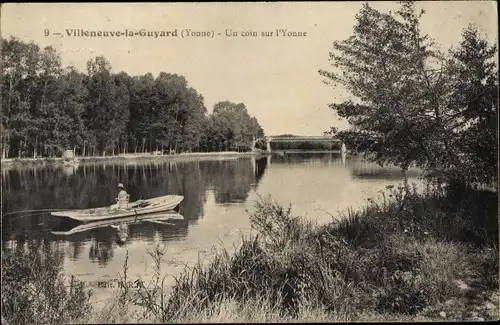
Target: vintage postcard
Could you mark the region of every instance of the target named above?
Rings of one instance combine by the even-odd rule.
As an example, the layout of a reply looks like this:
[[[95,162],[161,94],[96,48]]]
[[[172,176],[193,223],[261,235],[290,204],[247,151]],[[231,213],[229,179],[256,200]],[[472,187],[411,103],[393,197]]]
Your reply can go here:
[[[1,108],[2,324],[209,322],[493,321],[499,319],[498,156],[498,10],[496,1],[334,1],[330,2],[92,3],[6,3],[1,5]]]

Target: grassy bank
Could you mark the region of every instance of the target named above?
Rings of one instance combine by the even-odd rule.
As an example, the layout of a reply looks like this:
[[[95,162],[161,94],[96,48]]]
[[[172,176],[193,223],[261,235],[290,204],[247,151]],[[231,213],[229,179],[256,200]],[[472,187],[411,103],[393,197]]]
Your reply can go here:
[[[132,287],[126,276],[126,263],[117,300],[101,313],[92,316],[91,322],[244,322],[361,321],[462,320],[498,320],[498,201],[496,193],[462,188],[446,189],[428,186],[422,194],[407,186],[386,191],[383,202],[371,202],[363,209],[338,216],[326,225],[314,224],[267,198],[257,202],[250,216],[254,234],[244,239],[236,252],[219,251],[208,264],[200,262],[182,274],[168,293],[163,288],[160,273],[162,252],[154,251],[158,272],[151,282]]]
[[[418,193],[413,189],[401,188],[387,192],[384,203],[372,203],[363,210],[350,213],[327,225],[318,226],[297,216],[270,200],[259,201],[250,217],[256,234],[246,239],[235,253],[220,252],[207,267],[199,264],[178,278],[171,294],[157,297],[164,302],[158,306],[152,302],[141,305],[147,313],[134,316],[139,320],[144,317],[171,322],[219,321],[223,322],[244,321],[315,321],[334,320],[338,321],[379,320],[453,320],[482,319],[489,320],[498,318],[498,252],[497,194],[460,188],[446,190],[428,187],[424,193]]]
[[[229,151],[227,152],[211,152],[189,153],[185,153],[173,155],[132,154],[101,156],[94,156],[76,157],[78,165],[79,164],[112,163],[117,163],[122,164],[132,162],[142,162],[149,163],[153,162],[174,161],[210,160],[230,159],[245,156],[252,156],[262,154],[262,151],[250,152],[243,152]],[[24,158],[2,159],[2,169],[11,168],[16,168],[28,166],[36,166],[61,165],[65,164],[62,158],[54,158],[47,157],[43,158]]]

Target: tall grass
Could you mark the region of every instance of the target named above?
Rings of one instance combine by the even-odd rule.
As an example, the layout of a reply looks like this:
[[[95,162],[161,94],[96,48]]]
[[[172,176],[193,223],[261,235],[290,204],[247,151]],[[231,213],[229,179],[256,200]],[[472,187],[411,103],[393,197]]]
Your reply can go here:
[[[244,320],[261,321],[260,317],[248,318],[249,310],[265,315],[266,321],[279,319],[284,320],[311,319],[330,317],[337,320],[379,319],[383,314],[388,319],[407,319],[416,315],[434,317],[435,307],[452,299],[459,300],[465,297],[456,281],[481,283],[484,290],[498,289],[498,248],[494,245],[498,240],[498,230],[491,228],[495,221],[494,209],[484,212],[476,206],[478,199],[469,195],[461,198],[457,205],[450,205],[449,189],[429,185],[422,194],[407,184],[388,191],[381,203],[372,202],[363,210],[350,213],[321,227],[291,214],[291,208],[284,208],[269,198],[256,202],[255,210],[249,217],[257,234],[244,238],[238,250],[233,255],[224,250],[217,253],[211,263],[205,267],[200,262],[177,278],[170,294],[162,296],[162,308],[145,307],[154,313],[160,321],[173,322],[191,320],[220,320],[223,314],[230,318],[222,321]],[[458,319],[466,318],[461,312],[452,316]],[[490,206],[483,201],[482,207]]]
[[[64,277],[61,267],[61,256],[51,251],[50,246],[40,243],[29,242],[26,248],[22,244],[12,249],[4,248],[2,252],[2,289],[1,293],[2,303],[1,309],[2,313],[2,323],[11,325],[24,324],[54,324],[80,322],[85,322],[93,307],[89,303],[91,292],[85,290],[83,283],[71,278],[69,284]]]

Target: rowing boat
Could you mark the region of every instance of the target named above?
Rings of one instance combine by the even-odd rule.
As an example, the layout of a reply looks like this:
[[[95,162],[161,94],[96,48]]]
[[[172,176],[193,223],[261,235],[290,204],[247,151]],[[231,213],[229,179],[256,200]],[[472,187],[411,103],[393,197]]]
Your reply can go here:
[[[125,217],[118,220],[116,219],[112,219],[90,222],[80,224],[71,228],[61,229],[61,228],[52,230],[51,233],[55,235],[70,235],[91,230],[100,228],[111,227],[116,228],[117,225],[126,225],[140,223],[144,222],[155,223],[161,223],[162,220],[164,224],[169,223],[167,224],[172,225],[172,221],[180,220],[184,220],[184,217],[180,214],[173,211],[172,212],[162,213],[151,215],[145,215]]]
[[[76,210],[60,211],[51,213],[52,216],[65,217],[84,222],[88,222],[102,220],[106,220],[122,218],[132,216],[136,216],[174,210],[177,208],[184,198],[183,196],[175,195],[169,195],[143,200],[128,203],[128,208],[124,209],[114,209],[111,207],[96,208],[94,209]]]

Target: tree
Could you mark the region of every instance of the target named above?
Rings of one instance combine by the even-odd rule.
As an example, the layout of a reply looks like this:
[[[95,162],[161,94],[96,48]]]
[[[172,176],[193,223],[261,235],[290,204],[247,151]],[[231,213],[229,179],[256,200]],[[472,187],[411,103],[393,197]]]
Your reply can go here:
[[[461,79],[459,70],[451,68],[447,58],[436,49],[436,45],[428,36],[420,31],[419,19],[425,12],[416,13],[413,2],[403,2],[400,9],[393,14],[377,12],[366,3],[358,14],[354,34],[346,40],[334,42],[334,51],[330,56],[335,71],[319,71],[333,86],[342,86],[354,97],[349,101],[329,105],[340,116],[346,118],[351,125],[351,129],[334,133],[356,151],[364,152],[367,159],[383,165],[389,163],[399,166],[405,170],[411,165],[422,167],[433,175],[446,177],[463,173],[468,163],[459,147],[460,132],[456,132],[457,117],[454,96],[458,88],[451,80]],[[469,74],[474,67],[465,67],[460,73]],[[470,92],[463,95],[468,98],[475,95]]]
[[[110,62],[102,55],[88,61],[86,74],[78,72],[74,67],[62,68],[60,56],[52,47],[41,48],[32,42],[25,43],[15,38],[2,39],[1,102],[2,112],[0,133],[3,159],[16,155],[20,157],[45,155],[54,156],[67,149],[72,149],[82,155],[95,154],[96,150],[103,155],[107,153],[149,151],[159,148],[168,148],[177,152],[189,152],[195,150],[227,150],[231,148],[240,149],[246,147],[252,134],[264,134],[262,129],[255,118],[249,117],[244,104],[233,104],[234,108],[208,117],[203,96],[189,86],[185,76],[163,72],[155,79],[151,73],[132,77],[123,72],[113,74]]]
[[[224,150],[247,150],[251,149],[253,139],[264,135],[263,130],[255,118],[253,118],[249,115],[245,105],[242,103],[235,103],[228,101],[222,101],[215,104],[212,116],[212,136],[215,147],[224,148]]]
[[[263,129],[255,117],[252,117],[250,120],[252,135],[256,138],[260,138],[265,136],[264,131]]]
[[[198,148],[199,148],[202,133],[200,132],[203,127],[203,122],[207,113],[207,110],[204,104],[203,96],[198,94],[193,88],[189,88],[186,99],[186,111],[184,115],[182,145],[183,150],[189,152]]]
[[[20,113],[22,104],[21,101],[20,87],[24,72],[23,62],[24,50],[26,45],[16,38],[11,38],[8,40],[2,38],[2,49],[1,53],[2,63],[2,94],[1,98],[2,102],[2,126],[1,130],[2,142],[2,159],[8,156],[12,146],[17,144],[16,135],[19,135],[19,131],[15,130],[14,126],[18,117],[16,115]]]
[[[81,149],[81,154],[85,155],[85,143],[89,143],[84,123],[83,116],[85,107],[85,103],[88,95],[85,83],[86,77],[84,74],[80,73],[73,67],[68,67],[65,72],[61,75],[57,81],[57,85],[56,102],[52,110],[54,120],[51,128],[58,131],[59,136],[56,142],[59,147],[66,149]]]
[[[60,106],[57,104],[58,100],[60,88],[59,81],[63,71],[60,58],[52,47],[46,47],[40,54],[40,62],[39,66],[40,72],[37,79],[37,85],[35,95],[36,104],[31,113],[32,120],[31,125],[31,130],[35,133],[31,136],[33,147],[33,156],[36,157],[38,152],[47,152],[51,155],[62,152],[67,141],[69,134],[60,130],[60,126],[64,126],[67,122],[64,118],[65,112],[60,110]]]
[[[470,26],[461,33],[463,38],[457,49],[450,51],[450,57],[447,67],[447,77],[451,90],[448,106],[450,112],[447,117],[450,121],[447,132],[453,134],[454,144],[460,153],[464,168],[461,172],[468,182],[488,183],[497,182],[498,160],[498,69],[495,63],[497,48],[489,45],[487,41],[479,35],[478,30]]]
[[[111,117],[110,130],[109,135],[112,140],[108,143],[114,154],[115,148],[119,153],[121,145],[123,153],[124,152],[128,139],[126,132],[126,127],[129,121],[129,114],[130,116],[129,105],[130,98],[129,91],[129,82],[130,78],[124,71],[114,76],[114,82],[113,86],[114,94],[114,104]]]
[[[129,112],[130,112],[128,125],[127,126],[127,132],[131,146],[130,148],[135,152],[139,151],[144,152],[146,141],[150,132],[151,120],[151,112],[152,108],[151,99],[153,91],[154,79],[153,74],[149,73],[147,75],[132,77],[129,90],[130,94]]]
[[[203,97],[197,93],[194,89],[189,87],[186,79],[179,75],[162,72],[155,81],[153,92],[153,103],[151,133],[155,135],[155,145],[160,145],[174,151],[183,150],[189,151],[198,146],[200,135],[201,121],[204,117],[206,109],[203,103]]]
[[[51,116],[57,91],[56,84],[62,70],[59,56],[52,47],[47,47],[41,50],[35,43],[24,43],[14,37],[8,40],[2,39],[2,61],[4,65],[2,71],[2,77],[7,87],[2,87],[2,157],[6,157],[11,149],[17,150],[19,157],[32,153],[34,157],[45,151],[44,141],[54,136],[46,126],[52,122]]]
[[[115,76],[111,72],[111,65],[104,57],[100,56],[87,62],[87,67],[89,78],[88,86],[89,98],[85,116],[86,126],[92,137],[98,140],[92,146],[97,147],[105,155],[107,151],[115,151],[124,133],[129,117],[129,95],[125,81],[127,77],[124,73]]]

